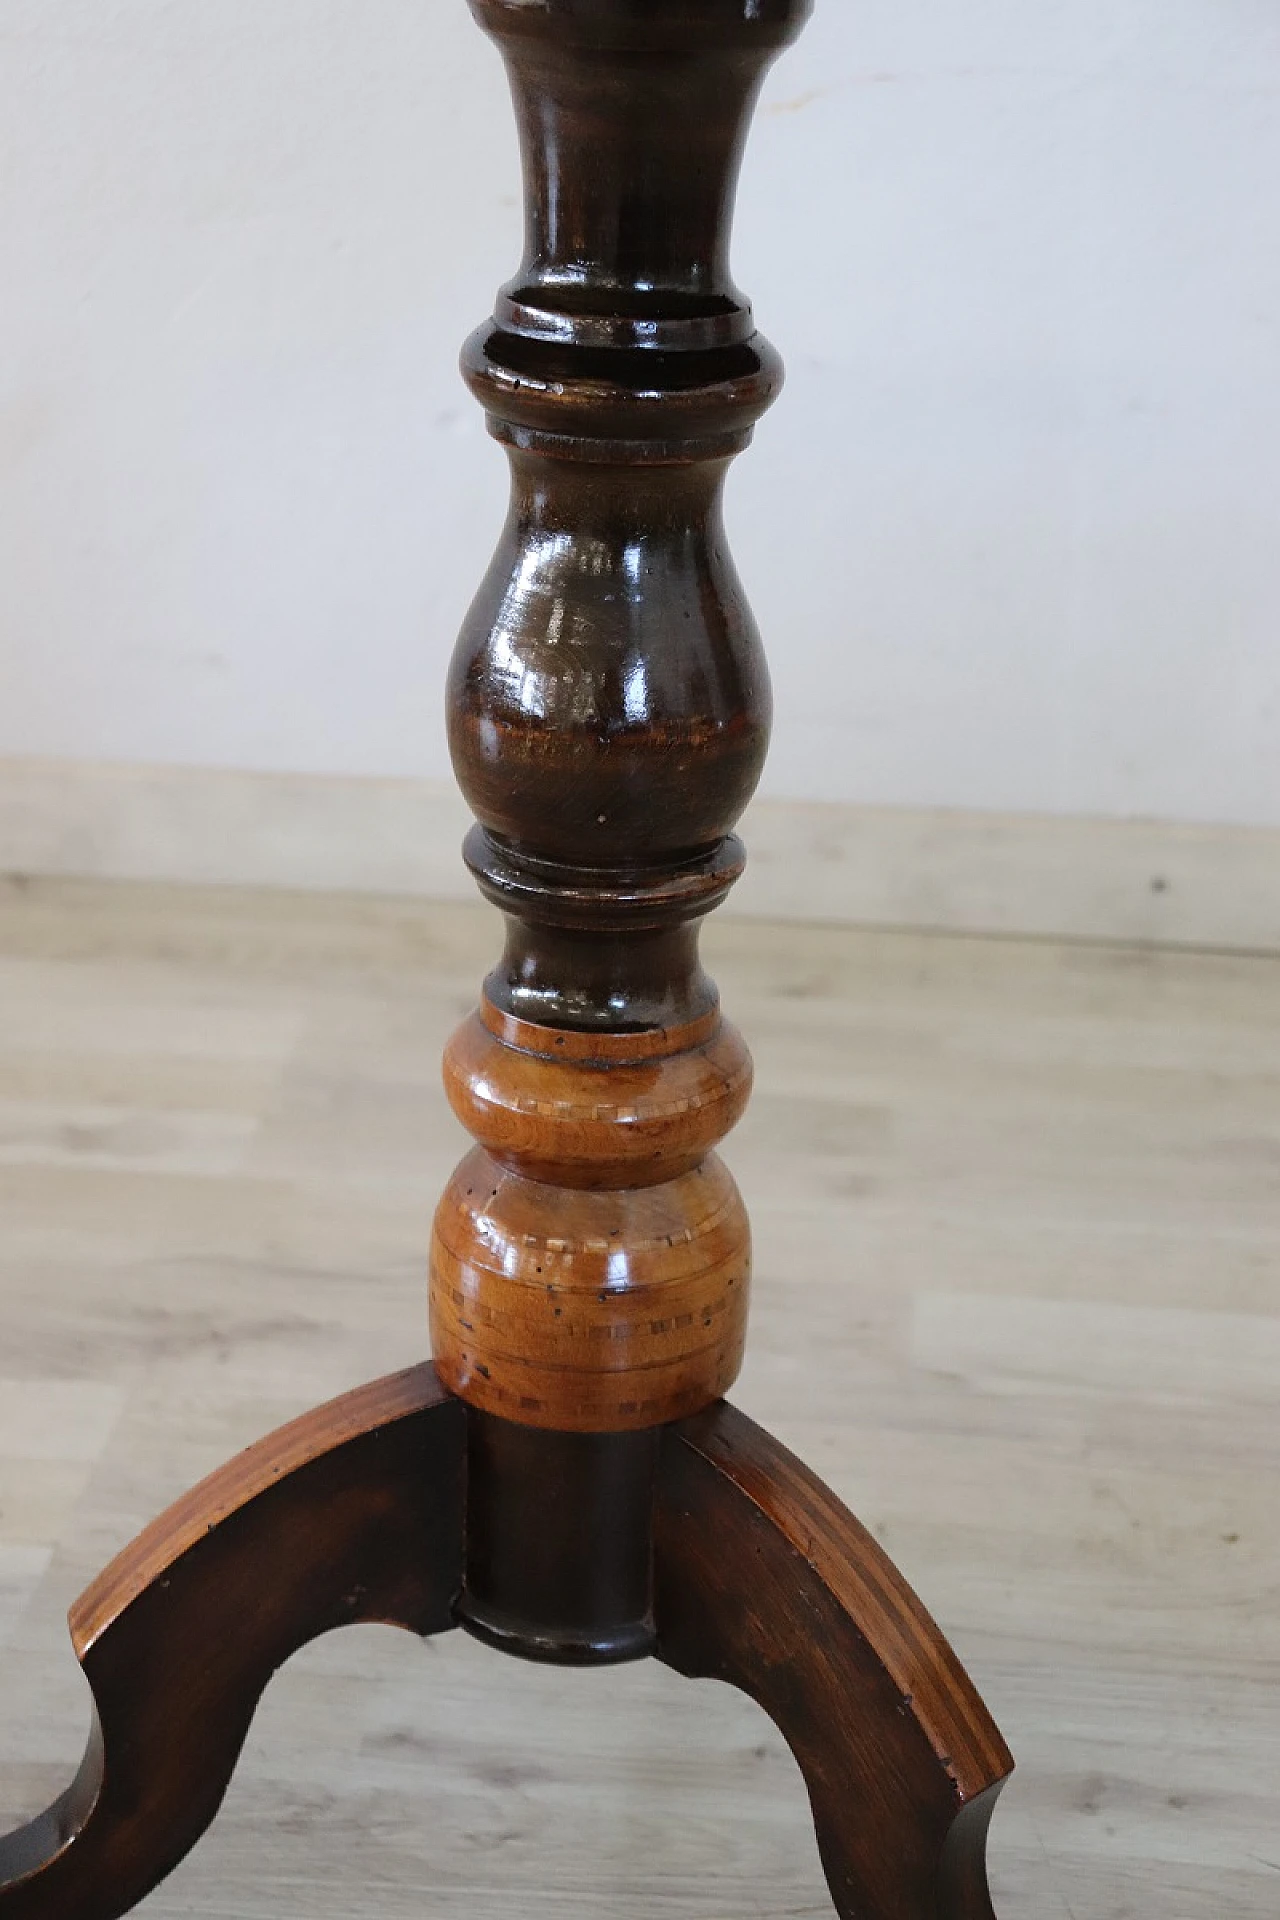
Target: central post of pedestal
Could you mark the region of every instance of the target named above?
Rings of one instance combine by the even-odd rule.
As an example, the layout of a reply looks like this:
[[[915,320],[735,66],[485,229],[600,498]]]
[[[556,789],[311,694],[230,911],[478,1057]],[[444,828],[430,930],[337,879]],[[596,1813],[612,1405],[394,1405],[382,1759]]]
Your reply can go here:
[[[761,774],[771,720],[767,664],[725,542],[720,503],[726,468],[779,388],[782,368],[728,272],[729,219],[747,123],[766,67],[806,18],[811,0],[471,0],[506,59],[519,123],[526,184],[526,255],[464,355],[464,372],[512,466],[510,518],[455,652],[448,695],[453,766],[478,820],[465,854],[483,892],[506,916],[506,951],[445,1057],[448,1097],[477,1143],[437,1211],[431,1258],[432,1349],[441,1380],[471,1408],[464,1624],[519,1651],[565,1659],[624,1658],[653,1646],[649,1540],[658,1429],[718,1400],[741,1366],[750,1279],[750,1232],[739,1191],[714,1149],[744,1111],[750,1059],[698,960],[698,924],[740,874],[744,853],[731,832]]]
[[[477,817],[466,859],[507,923],[506,951],[445,1057],[448,1096],[477,1142],[439,1203],[430,1252],[434,1360],[317,1409],[230,1463],[153,1523],[72,1607],[72,1638],[96,1698],[93,1730],[78,1777],[48,1810],[0,1840],[0,1920],[118,1920],[177,1864],[215,1817],[262,1692],[283,1660],[322,1632],[375,1619],[433,1635],[459,1623],[507,1651],[567,1663],[656,1656],[678,1672],[740,1687],[774,1719],[804,1774],[826,1876],[840,1920],[993,1920],[983,1857],[988,1821],[1012,1759],[946,1640],[876,1542],[801,1463],[722,1398],[741,1364],[750,1282],[750,1233],[741,1197],[715,1151],[747,1102],[751,1061],[698,960],[698,926],[742,871],[734,827],[761,773],[770,719],[766,663],[726,546],[719,503],[727,466],[778,389],[781,371],[727,270],[730,208],[748,117],[768,62],[801,26],[810,0],[470,0],[508,62],[524,153],[528,244],[520,271],[464,354],[465,372],[512,464],[511,514],[453,659],[449,714],[454,766]]]

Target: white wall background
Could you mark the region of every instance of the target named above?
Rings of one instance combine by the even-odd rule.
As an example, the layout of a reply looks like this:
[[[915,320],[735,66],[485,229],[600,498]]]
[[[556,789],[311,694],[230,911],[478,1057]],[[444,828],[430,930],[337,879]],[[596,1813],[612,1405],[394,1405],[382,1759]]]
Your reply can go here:
[[[1280,5],[1257,0],[822,0],[807,36],[774,72],[743,180],[735,269],[790,364],[791,383],[733,481],[730,527],[774,660],[779,722],[767,790],[786,797],[1280,824]],[[0,753],[366,774],[444,775],[441,681],[454,629],[484,565],[504,507],[506,467],[454,373],[455,350],[519,255],[516,158],[501,67],[459,0],[0,0]]]

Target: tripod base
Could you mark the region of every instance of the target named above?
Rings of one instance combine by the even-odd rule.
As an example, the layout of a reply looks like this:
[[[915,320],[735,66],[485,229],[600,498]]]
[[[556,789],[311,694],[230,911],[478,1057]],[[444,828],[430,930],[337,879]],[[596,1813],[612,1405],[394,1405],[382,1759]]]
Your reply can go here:
[[[145,1531],[72,1608],[71,1637],[95,1698],[94,1728],[77,1779],[48,1812],[0,1841],[0,1920],[114,1920],[134,1907],[192,1849],[218,1812],[260,1696],[279,1665],[311,1639],[341,1624],[383,1621],[425,1636],[454,1626],[464,1582],[463,1514],[468,1470],[468,1412],[424,1365],[351,1393],[284,1428],[217,1472]],[[841,1920],[989,1920],[984,1838],[995,1798],[1013,1762],[951,1648],[874,1541],[811,1473],[747,1418],[723,1402],[660,1433],[652,1514],[652,1630],[636,1642],[682,1674],[725,1679],[757,1699],[794,1751],[809,1789],[824,1869]]]

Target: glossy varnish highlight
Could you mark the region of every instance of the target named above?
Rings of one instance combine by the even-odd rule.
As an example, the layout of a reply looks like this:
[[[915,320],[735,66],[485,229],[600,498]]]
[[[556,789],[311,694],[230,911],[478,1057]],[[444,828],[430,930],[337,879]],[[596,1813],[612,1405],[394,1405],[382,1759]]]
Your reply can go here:
[[[508,59],[524,148],[528,208],[526,260],[463,364],[512,460],[512,514],[453,661],[451,739],[460,780],[477,813],[467,863],[508,920],[505,953],[446,1055],[448,1096],[477,1141],[440,1201],[431,1249],[431,1323],[437,1363],[346,1397],[231,1462],[128,1549],[73,1612],[73,1633],[99,1709],[80,1776],[46,1812],[0,1841],[0,1920],[114,1920],[174,1866],[215,1815],[261,1691],[282,1659],[330,1626],[379,1618],[432,1634],[458,1622],[505,1651],[564,1664],[659,1656],[681,1672],[725,1678],[754,1696],[782,1728],[806,1778],[831,1891],[842,1920],[990,1920],[982,1844],[1009,1755],[946,1643],[875,1543],[800,1463],[721,1400],[742,1359],[751,1241],[741,1197],[715,1150],[744,1108],[751,1063],[698,960],[697,927],[742,869],[733,827],[760,773],[770,713],[763,655],[725,546],[719,503],[726,464],[778,387],[779,369],[728,274],[728,215],[748,112],[767,62],[803,21],[808,0],[473,0]]]
[[[457,1032],[446,1055],[446,1085],[455,1111],[481,1142],[456,1172],[437,1211],[432,1244],[431,1325],[436,1363],[445,1382],[472,1405],[522,1422],[567,1431],[617,1431],[655,1425],[695,1410],[726,1391],[741,1365],[751,1268],[749,1224],[736,1184],[712,1148],[739,1117],[750,1089],[750,1059],[737,1032],[716,1014],[674,1035],[568,1033],[505,1018],[488,1003]]]
[[[767,64],[804,21],[806,0],[704,0],[700,6],[597,4],[588,9],[478,0],[473,8],[506,57],[521,134],[527,205],[525,260],[462,357],[465,375],[511,461],[511,512],[454,654],[449,683],[449,736],[457,777],[479,821],[466,853],[482,889],[507,915],[506,953],[486,984],[484,1008],[451,1041],[444,1070],[450,1101],[479,1144],[450,1184],[436,1217],[431,1260],[431,1340],[442,1378],[474,1407],[549,1430],[618,1432],[679,1418],[718,1398],[737,1375],[745,1331],[751,1248],[746,1214],[730,1175],[712,1152],[744,1110],[750,1060],[697,959],[697,925],[741,872],[742,850],[731,832],[763,769],[772,707],[763,648],[727,546],[720,505],[727,466],[780,386],[781,366],[728,272],[729,219],[748,116]]]

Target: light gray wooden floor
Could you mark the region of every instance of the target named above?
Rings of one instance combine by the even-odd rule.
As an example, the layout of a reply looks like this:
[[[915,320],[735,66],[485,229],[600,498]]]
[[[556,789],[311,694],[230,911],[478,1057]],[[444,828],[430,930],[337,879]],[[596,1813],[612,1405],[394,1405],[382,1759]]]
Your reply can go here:
[[[754,1211],[758,1254],[752,1352],[736,1398],[824,1473],[898,1558],[971,1666],[1021,1763],[992,1829],[992,1879],[1001,1916],[1273,1920],[1280,1903],[1280,964],[1259,960],[744,925],[709,928],[711,963],[758,1059],[757,1099],[727,1153]],[[151,1513],[233,1450],[314,1402],[425,1353],[424,1247],[435,1194],[464,1143],[438,1092],[437,1055],[496,951],[496,920],[481,908],[65,884],[7,885],[0,902],[0,1822],[27,1817],[66,1784],[86,1732],[86,1696],[61,1619],[75,1592]],[[358,1630],[309,1649],[269,1693],[219,1827],[145,1909],[155,1919],[420,1920],[429,1915],[736,1920],[828,1912],[796,1769],[768,1722],[732,1693],[648,1666],[583,1676],[507,1663],[458,1635],[425,1646],[387,1630]]]

